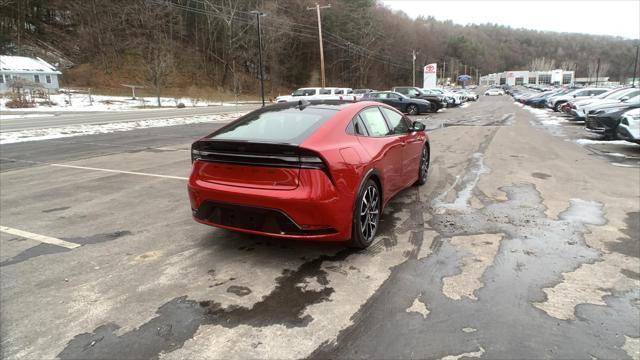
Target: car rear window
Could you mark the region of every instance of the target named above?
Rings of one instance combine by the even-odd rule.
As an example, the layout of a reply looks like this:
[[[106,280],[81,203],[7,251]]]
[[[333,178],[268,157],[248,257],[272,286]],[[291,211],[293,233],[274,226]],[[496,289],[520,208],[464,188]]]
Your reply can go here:
[[[283,143],[297,145],[301,143],[327,120],[337,113],[337,110],[324,108],[307,107],[302,110],[296,107],[294,108],[279,108],[257,111],[246,115],[215,132],[209,136],[210,139],[217,140],[245,141],[275,143]]]

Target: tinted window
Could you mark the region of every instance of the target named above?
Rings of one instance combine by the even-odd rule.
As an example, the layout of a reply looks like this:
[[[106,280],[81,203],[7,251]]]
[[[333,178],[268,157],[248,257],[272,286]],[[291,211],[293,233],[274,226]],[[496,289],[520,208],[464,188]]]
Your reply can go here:
[[[368,135],[366,128],[364,125],[360,116],[356,116],[354,124],[354,130],[355,134],[361,135],[365,135],[364,136]]]
[[[320,89],[320,92],[319,90],[320,95],[330,95],[331,93],[331,89]]]
[[[395,91],[403,94],[407,94],[409,93],[409,89],[403,88],[399,88],[395,89]]]
[[[337,94],[342,94],[344,93],[342,89],[336,89],[334,93]]]
[[[391,127],[394,134],[402,134],[408,132],[408,127],[404,120],[403,121],[403,116],[395,111],[385,108],[380,108],[386,117],[389,122]]]
[[[346,91],[347,94],[352,94],[353,92],[353,90],[351,89],[347,89],[347,93]]]
[[[411,96],[419,96],[420,94],[421,93],[417,90],[413,89],[409,89],[408,94]]]
[[[376,107],[364,109],[360,114],[360,118],[361,117],[370,135],[376,137],[386,136],[389,132],[386,122],[380,110]]]
[[[294,144],[299,144],[325,121],[335,114],[335,110],[306,107],[303,111],[298,108],[272,109],[265,111],[256,111],[245,116],[213,133],[209,138],[217,140],[230,140],[264,142],[272,142]]]
[[[316,93],[316,89],[299,89],[295,91],[294,90],[293,96],[308,96],[315,95]]]

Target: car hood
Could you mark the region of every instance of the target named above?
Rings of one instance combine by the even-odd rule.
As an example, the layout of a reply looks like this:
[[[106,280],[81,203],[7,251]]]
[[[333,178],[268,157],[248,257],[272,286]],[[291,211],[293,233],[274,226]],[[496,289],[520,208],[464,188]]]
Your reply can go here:
[[[585,110],[590,110],[597,107],[602,106],[614,104],[615,105],[620,105],[625,104],[618,100],[612,99],[592,99],[588,100],[582,100]]]

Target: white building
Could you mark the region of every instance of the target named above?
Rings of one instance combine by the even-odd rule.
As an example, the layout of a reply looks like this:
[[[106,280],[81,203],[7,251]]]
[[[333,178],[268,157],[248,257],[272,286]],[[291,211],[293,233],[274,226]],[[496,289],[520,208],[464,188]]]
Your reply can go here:
[[[508,71],[481,76],[480,81],[480,85],[490,86],[493,85],[508,85],[512,86],[529,84],[552,85],[571,85],[574,83],[575,75],[575,71],[566,71],[559,69],[546,71],[530,71],[526,70],[518,71]]]
[[[39,58],[33,58],[17,56],[10,56],[0,55],[0,93],[11,91],[13,81],[20,80],[32,87],[40,87],[54,91],[59,89],[58,75],[62,75],[60,71],[56,70],[54,66]]]

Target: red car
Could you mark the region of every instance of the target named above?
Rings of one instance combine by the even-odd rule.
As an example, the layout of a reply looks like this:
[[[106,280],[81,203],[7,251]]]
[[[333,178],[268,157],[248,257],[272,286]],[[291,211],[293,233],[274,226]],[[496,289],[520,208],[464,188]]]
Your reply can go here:
[[[372,243],[378,229],[383,208],[391,198],[401,190],[415,184],[420,185],[426,183],[429,164],[430,150],[424,124],[411,121],[392,107],[377,102],[301,101],[273,105],[251,112],[194,143],[192,147],[193,166],[188,186],[192,210],[195,220],[204,224],[254,234],[283,238],[334,241],[349,241],[352,247],[365,248]]]

